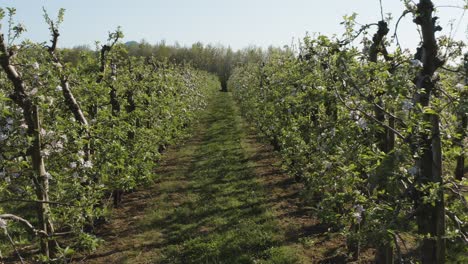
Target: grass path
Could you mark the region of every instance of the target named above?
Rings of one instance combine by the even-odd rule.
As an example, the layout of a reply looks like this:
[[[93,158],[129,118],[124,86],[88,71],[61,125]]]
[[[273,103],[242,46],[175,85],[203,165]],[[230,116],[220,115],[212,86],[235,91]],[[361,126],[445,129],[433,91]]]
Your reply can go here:
[[[106,241],[94,254],[80,261],[87,263],[283,263],[312,263],[316,257],[322,255],[307,239],[315,236],[314,244],[318,241],[323,228],[304,212],[299,205],[298,193],[300,186],[292,181],[278,169],[277,160],[269,147],[260,143],[248,132],[229,93],[218,93],[194,130],[194,136],[183,145],[170,149],[166,154],[163,163],[157,170],[158,179],[153,186],[126,196],[122,207],[115,209],[111,223],[103,228],[100,234]]]

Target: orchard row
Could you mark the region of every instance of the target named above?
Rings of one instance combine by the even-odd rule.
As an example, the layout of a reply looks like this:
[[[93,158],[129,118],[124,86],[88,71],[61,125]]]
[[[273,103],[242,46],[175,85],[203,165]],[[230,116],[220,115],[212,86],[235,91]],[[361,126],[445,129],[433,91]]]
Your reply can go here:
[[[94,249],[97,240],[91,235],[94,225],[107,216],[107,209],[112,201],[118,206],[122,198],[122,194],[152,180],[154,167],[166,147],[187,135],[189,126],[194,122],[199,111],[206,107],[206,97],[220,85],[213,75],[186,66],[173,64],[150,57],[136,57],[128,55],[126,46],[120,43],[123,35],[120,30],[110,33],[107,43],[98,45],[97,51],[82,51],[75,63],[63,62],[64,51],[56,48],[59,37],[59,26],[63,19],[63,9],[54,21],[45,13],[46,22],[50,29],[52,39],[50,44],[26,42],[14,44],[25,28],[13,23],[15,9],[0,10],[1,18],[8,16],[8,35],[0,35],[0,142],[0,226],[8,236],[9,240],[2,239],[0,250],[5,251],[10,240],[13,250],[18,250],[18,244],[36,240],[42,247],[38,258],[43,261],[64,258],[73,253],[74,249]]]
[[[325,223],[346,235],[348,250],[357,259],[362,248],[377,248],[376,263],[399,263],[412,258],[408,251],[418,242],[420,250],[417,259],[425,263],[442,263],[446,260],[466,262],[462,252],[466,250],[468,217],[466,202],[461,188],[463,184],[468,104],[467,78],[468,56],[461,54],[465,43],[457,43],[446,37],[436,37],[440,28],[434,15],[434,7],[431,1],[421,0],[417,5],[407,4],[404,15],[412,15],[422,34],[421,47],[414,51],[405,51],[398,47],[391,52],[388,47],[397,43],[388,36],[391,21],[385,20],[356,29],[355,16],[345,18],[346,33],[342,41],[320,35],[305,38],[298,52],[287,50],[268,53],[264,63],[247,63],[235,69],[229,81],[229,88],[235,95],[244,114],[281,153],[285,166],[305,187],[303,193],[308,205],[313,207],[316,215]],[[362,36],[362,41],[358,48],[352,43]]]

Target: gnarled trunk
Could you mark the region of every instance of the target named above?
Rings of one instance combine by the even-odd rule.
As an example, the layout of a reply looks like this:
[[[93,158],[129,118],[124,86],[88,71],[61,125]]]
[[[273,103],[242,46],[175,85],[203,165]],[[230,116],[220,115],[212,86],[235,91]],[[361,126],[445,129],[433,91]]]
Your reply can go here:
[[[32,172],[30,176],[33,182],[37,199],[42,202],[37,204],[37,216],[40,228],[46,235],[52,235],[54,231],[53,225],[50,216],[50,208],[48,203],[49,178],[45,168],[44,161],[41,152],[41,129],[38,106],[34,104],[30,97],[26,93],[27,89],[26,85],[11,60],[11,56],[5,42],[4,35],[0,33],[0,63],[9,80],[13,83],[14,90],[10,97],[23,111],[23,116],[27,126],[27,135],[33,139],[32,143],[27,152],[31,158]],[[41,250],[44,255],[49,257],[53,255],[54,247],[52,239],[49,241],[47,237],[41,237]]]
[[[418,233],[424,237],[420,249],[422,263],[445,263],[445,221],[444,217],[445,213],[443,191],[441,142],[440,138],[439,121],[439,116],[435,113],[426,112],[422,114],[422,122],[426,123],[430,129],[425,129],[416,133],[413,137],[413,145],[415,149],[415,153],[419,152],[420,154],[415,163],[417,170],[415,177],[416,191],[415,204]],[[436,70],[444,63],[437,57],[438,49],[435,33],[438,29],[435,25],[437,18],[433,17],[434,6],[431,0],[420,0],[417,6],[417,16],[414,21],[420,26],[423,38],[423,42],[421,48],[421,59],[423,66],[416,79],[416,92],[414,96],[415,103],[421,105],[423,109],[430,106],[431,98],[435,84],[433,77]],[[429,190],[422,187],[430,185],[434,186],[438,186],[436,200],[432,203],[425,202],[423,198],[429,196]]]

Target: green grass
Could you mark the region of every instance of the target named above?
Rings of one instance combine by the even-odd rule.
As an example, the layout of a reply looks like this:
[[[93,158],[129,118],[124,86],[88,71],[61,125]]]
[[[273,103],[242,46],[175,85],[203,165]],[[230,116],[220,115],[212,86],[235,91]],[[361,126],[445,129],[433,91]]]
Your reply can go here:
[[[130,202],[122,207],[108,228],[107,241],[88,259],[90,263],[244,263],[279,264],[306,263],[299,258],[302,252],[297,247],[286,241],[285,232],[271,208],[272,204],[270,190],[265,190],[265,185],[254,172],[258,164],[251,157],[254,145],[247,143],[248,136],[244,130],[245,125],[229,93],[215,93],[210,100],[210,105],[201,117],[199,124],[193,128],[193,137],[177,147],[172,147],[164,156],[164,161],[157,170],[154,186],[129,195]]]
[[[159,254],[151,262],[162,263],[298,263],[294,250],[279,246],[284,237],[273,215],[266,206],[266,193],[256,180],[240,142],[244,137],[241,120],[230,95],[226,93],[218,93],[207,112],[202,118],[199,143],[189,144],[179,151],[178,155],[187,157],[177,170],[168,175],[163,175],[159,188],[162,198],[155,204],[141,224],[143,230],[159,230],[162,235],[154,237],[159,246]]]

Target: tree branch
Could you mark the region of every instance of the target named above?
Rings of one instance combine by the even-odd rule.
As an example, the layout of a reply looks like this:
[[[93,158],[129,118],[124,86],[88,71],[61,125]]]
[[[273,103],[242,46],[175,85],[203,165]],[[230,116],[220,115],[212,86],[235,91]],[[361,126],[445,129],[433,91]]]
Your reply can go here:
[[[347,105],[345,101],[343,99],[339,94],[335,86],[334,89],[335,95],[339,100],[348,110],[357,111],[363,114],[368,118],[373,120],[379,124],[380,125],[390,130],[394,133],[399,137],[404,140],[406,140],[406,138],[399,132],[393,128],[383,123],[378,120],[373,116],[368,114],[364,111],[358,108],[353,108]]]
[[[405,10],[402,15],[401,15],[397,21],[397,23],[396,23],[394,32],[393,36],[395,39],[397,43],[397,46],[401,48],[398,37],[397,32],[399,25],[400,21],[408,14],[412,12],[408,10]]]
[[[20,217],[12,214],[0,214],[0,219],[10,220],[21,223],[24,226],[31,232],[37,236],[49,237],[48,236],[48,235],[45,231],[36,229],[34,227],[31,223],[23,218]]]
[[[88,122],[82,110],[74,96],[70,88],[70,85],[68,79],[64,74],[65,66],[61,62],[59,58],[55,52],[58,40],[58,38],[60,35],[58,30],[55,26],[54,22],[48,20],[49,25],[51,30],[52,38],[52,45],[48,49],[48,51],[51,56],[54,63],[60,74],[60,80],[62,89],[62,93],[64,97],[66,103],[68,107],[74,116],[77,121],[83,126],[88,127]]]
[[[0,203],[13,202],[21,202],[38,203],[43,203],[57,205],[61,205],[66,206],[75,207],[77,206],[68,203],[64,203],[51,201],[31,200],[25,199],[3,199],[5,200],[0,200]]]
[[[22,264],[24,264],[24,261],[15,244],[14,241],[10,235],[7,229],[6,230],[6,227],[4,231],[6,236],[7,236],[12,247],[19,259]]]
[[[373,23],[371,24],[363,25],[359,31],[358,31],[356,35],[349,39],[345,40],[339,41],[339,46],[343,46],[347,45],[352,42],[357,38],[358,38],[360,34],[361,34],[366,30],[372,26],[378,26],[378,24],[377,23]]]

